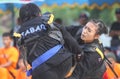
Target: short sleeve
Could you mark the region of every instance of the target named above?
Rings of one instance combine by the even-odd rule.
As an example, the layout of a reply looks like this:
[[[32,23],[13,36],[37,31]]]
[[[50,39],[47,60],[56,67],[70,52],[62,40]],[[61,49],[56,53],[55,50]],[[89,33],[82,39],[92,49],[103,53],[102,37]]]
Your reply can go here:
[[[17,63],[19,57],[19,53],[17,49],[13,47],[14,48],[11,48],[9,60],[10,61],[14,62],[12,63]]]

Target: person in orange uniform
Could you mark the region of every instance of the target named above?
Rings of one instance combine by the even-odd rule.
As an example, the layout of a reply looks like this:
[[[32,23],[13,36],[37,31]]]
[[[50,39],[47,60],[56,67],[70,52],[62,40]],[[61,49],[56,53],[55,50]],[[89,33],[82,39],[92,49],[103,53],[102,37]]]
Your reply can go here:
[[[14,47],[11,46],[12,41],[12,37],[11,37],[10,33],[4,33],[2,37],[3,37],[3,41],[4,47],[0,49],[0,79],[15,79],[16,77],[16,66],[18,61],[19,55],[19,54],[18,50]]]
[[[114,70],[118,76],[118,78],[116,78],[116,77],[112,70],[107,66],[107,69],[104,75],[104,79],[120,79],[120,64],[116,62],[116,58],[114,54],[112,53],[110,53],[106,55],[109,60],[111,61],[112,65],[111,65]]]
[[[27,64],[24,64],[23,59],[24,58],[20,58],[18,62],[19,69],[17,70],[17,74],[16,79],[31,79],[31,76],[29,77],[26,76],[26,67],[27,65],[27,70],[28,68],[29,70],[30,66],[27,62],[28,61],[24,62]]]

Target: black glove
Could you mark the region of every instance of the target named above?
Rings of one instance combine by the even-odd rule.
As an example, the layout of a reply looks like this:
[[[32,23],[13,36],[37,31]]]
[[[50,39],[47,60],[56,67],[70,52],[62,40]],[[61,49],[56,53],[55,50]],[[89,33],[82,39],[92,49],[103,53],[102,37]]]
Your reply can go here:
[[[77,54],[76,53],[76,58],[77,62],[83,61],[82,60],[84,57],[84,52],[82,50],[81,53]]]

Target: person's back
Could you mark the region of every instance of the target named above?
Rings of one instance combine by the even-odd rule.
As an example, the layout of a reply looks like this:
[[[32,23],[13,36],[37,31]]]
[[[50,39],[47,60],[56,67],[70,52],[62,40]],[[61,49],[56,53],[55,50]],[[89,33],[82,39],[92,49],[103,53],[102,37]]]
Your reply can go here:
[[[35,5],[30,3],[31,4],[27,4],[22,7],[21,7],[20,11],[21,27],[19,30],[19,32],[22,36],[21,40],[25,42],[22,42],[21,45],[24,45],[27,51],[27,59],[28,63],[32,66],[32,78],[35,79],[63,79],[66,73],[67,73],[71,66],[71,54],[64,48],[62,48],[62,44],[60,40],[61,40],[60,38],[56,39],[56,35],[58,32],[60,35],[60,33],[57,29],[57,33],[55,33],[55,31],[51,31],[51,30],[48,24],[45,24],[41,18],[40,14],[38,13],[40,12],[39,8]],[[37,60],[37,61],[39,60],[39,62],[36,67],[33,63]],[[44,61],[42,61],[39,59],[37,59],[43,57],[41,56],[45,56],[42,59]],[[46,57],[45,54],[49,52],[49,56],[48,54]],[[52,56],[50,55],[53,54],[53,51],[55,54]],[[50,58],[47,57],[51,56]],[[54,47],[54,51],[53,49]],[[31,9],[28,9],[29,8]],[[35,11],[32,11],[33,10]]]
[[[51,48],[57,45],[58,44],[62,44],[57,40],[55,39],[50,37],[48,34],[49,30],[48,32],[49,28],[48,30],[49,27],[45,27],[47,26],[41,22],[41,18],[39,17],[36,18],[25,23],[23,23],[25,24],[20,26],[22,26],[19,31],[19,33],[21,33],[24,38],[24,40],[34,38],[34,36],[38,36],[38,38],[31,40],[35,42],[28,41],[26,46],[27,48],[27,55],[28,57],[27,56],[29,64],[31,64],[33,60],[35,60],[37,55],[38,56],[39,56]],[[60,60],[59,60],[59,58],[58,56],[56,60],[55,60],[53,60],[54,63],[51,63],[53,64],[55,63],[57,66],[57,62],[58,62],[57,59],[58,59],[59,61],[65,60],[64,59],[63,57],[62,60]],[[33,52],[35,53],[31,52],[31,50],[35,43],[36,45],[36,46],[33,51],[35,51]],[[32,28],[32,33],[31,31]],[[61,56],[60,58],[61,59]]]

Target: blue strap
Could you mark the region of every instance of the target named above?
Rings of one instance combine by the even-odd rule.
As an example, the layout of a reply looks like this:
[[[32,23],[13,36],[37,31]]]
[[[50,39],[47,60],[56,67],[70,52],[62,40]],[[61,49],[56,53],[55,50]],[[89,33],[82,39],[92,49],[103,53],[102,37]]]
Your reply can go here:
[[[30,76],[32,72],[32,68],[28,70],[26,74],[28,76]]]
[[[41,55],[32,62],[32,70],[31,68],[28,72],[27,70],[27,76],[30,76],[32,71],[33,70],[38,66],[39,66],[43,63],[45,62],[53,56],[59,51],[62,46],[63,45],[57,45],[47,51],[43,54]]]

